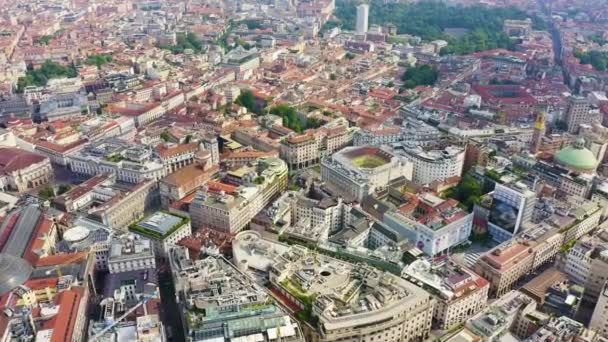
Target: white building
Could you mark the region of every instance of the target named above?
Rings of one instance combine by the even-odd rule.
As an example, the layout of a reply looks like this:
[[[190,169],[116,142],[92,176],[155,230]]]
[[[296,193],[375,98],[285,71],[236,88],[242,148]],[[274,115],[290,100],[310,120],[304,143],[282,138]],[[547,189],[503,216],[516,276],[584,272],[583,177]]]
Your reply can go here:
[[[72,172],[83,175],[93,176],[104,173],[108,173],[115,174],[118,181],[135,184],[147,179],[155,180],[159,180],[165,176],[167,172],[165,167],[160,159],[154,156],[150,149],[142,146],[131,144],[121,140],[111,139],[91,144],[84,149],[69,155],[68,160],[69,166]]]
[[[421,250],[429,256],[434,256],[467,241],[471,232],[473,221],[473,213],[467,213],[458,207],[458,201],[452,199],[444,200],[430,193],[426,193],[419,196],[410,194],[409,202],[401,206],[399,210],[391,211],[384,213],[384,223],[416,245]]]
[[[338,194],[343,196],[348,199],[354,199],[360,201],[365,197],[369,195],[379,188],[387,186],[389,182],[400,177],[404,177],[409,180],[412,176],[412,163],[379,148],[370,146],[362,146],[358,147],[348,147],[324,159],[321,163],[321,174],[322,180],[335,189]]]
[[[373,268],[364,264],[352,264],[320,254],[301,246],[294,245],[290,246],[262,238],[258,232],[246,231],[237,235],[232,246],[235,263],[245,270],[249,268],[268,274],[269,279],[273,286],[296,305],[310,313],[318,322],[309,340],[322,342],[339,341],[410,341],[423,340],[429,337],[435,300],[425,291],[400,277]]]
[[[141,239],[134,235],[128,234],[113,239],[109,242],[95,245],[94,249],[95,253],[95,268],[98,270],[107,270],[111,273],[116,273],[145,270],[148,269],[156,269],[156,262],[153,248],[150,240],[146,239]]]
[[[578,241],[563,256],[560,261],[560,269],[575,283],[585,288],[584,296],[591,301],[600,300],[602,295],[604,284],[608,279],[608,243],[605,239],[605,232],[592,236],[584,236]]]
[[[457,146],[449,146],[442,150],[425,150],[417,144],[405,144],[402,149],[395,149],[413,163],[413,175],[412,180],[415,184],[422,185],[429,184],[435,181],[441,181],[451,177],[460,177],[462,174],[465,156],[465,149]]]
[[[436,302],[433,315],[437,328],[444,330],[465,322],[471,317],[486,307],[488,296],[489,282],[451,259],[444,260],[438,265],[423,259],[418,259],[406,267],[403,271],[403,276],[414,283],[423,284],[434,295]]]
[[[356,33],[359,34],[364,34],[368,31],[368,27],[369,23],[368,24],[369,12],[369,5],[367,4],[361,4],[357,6],[357,10]]]

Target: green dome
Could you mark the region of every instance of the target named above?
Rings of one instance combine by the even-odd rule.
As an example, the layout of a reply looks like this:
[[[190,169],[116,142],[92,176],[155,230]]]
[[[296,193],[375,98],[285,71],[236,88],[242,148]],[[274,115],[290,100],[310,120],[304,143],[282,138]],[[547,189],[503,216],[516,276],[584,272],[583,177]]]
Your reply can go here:
[[[558,152],[555,156],[555,160],[559,163],[571,169],[578,170],[595,170],[598,164],[598,162],[593,153],[588,149],[584,147],[584,141],[578,140],[574,145],[566,147]]]

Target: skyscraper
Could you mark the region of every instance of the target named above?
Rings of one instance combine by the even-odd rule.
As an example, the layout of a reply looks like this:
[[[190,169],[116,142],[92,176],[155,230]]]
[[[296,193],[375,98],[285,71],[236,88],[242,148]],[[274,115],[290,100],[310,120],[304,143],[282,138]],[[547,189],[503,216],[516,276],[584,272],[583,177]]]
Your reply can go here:
[[[533,135],[530,148],[530,153],[534,154],[538,153],[541,143],[542,138],[545,133],[545,113],[541,111],[537,114],[536,121],[534,127]]]
[[[356,30],[357,34],[365,34],[368,30],[369,5],[367,4],[360,4],[357,8],[357,15]]]
[[[577,133],[579,129],[580,124],[589,123],[590,119],[590,108],[586,98],[577,96],[572,96],[569,102],[566,114],[566,118],[567,128],[569,133]]]

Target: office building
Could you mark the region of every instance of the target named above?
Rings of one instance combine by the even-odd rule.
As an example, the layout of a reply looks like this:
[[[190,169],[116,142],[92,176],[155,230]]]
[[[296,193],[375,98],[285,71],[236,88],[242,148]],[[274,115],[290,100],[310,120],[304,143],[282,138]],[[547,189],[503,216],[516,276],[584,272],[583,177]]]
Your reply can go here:
[[[479,337],[485,342],[500,342],[503,338],[515,337],[519,339],[526,338],[528,334],[528,317],[532,317],[536,309],[536,303],[533,299],[518,291],[511,291],[503,296],[498,300],[494,302],[483,311],[474,316],[466,322],[466,328]]]
[[[315,130],[311,130],[299,135],[291,135],[281,140],[280,151],[281,158],[286,161],[290,170],[296,170],[311,167],[317,164],[324,158],[348,145],[353,140],[352,130],[348,128],[347,124],[340,120],[335,120]]]
[[[490,285],[489,296],[495,298],[500,297],[512,289],[520,279],[539,269],[541,267],[554,260],[564,242],[564,236],[550,227],[542,226],[515,239],[510,240],[499,245],[483,255],[477,260],[475,268],[476,273],[489,281]]]
[[[137,223],[133,224],[128,228],[130,232],[152,241],[154,249],[154,254],[158,257],[166,257],[167,252],[181,240],[184,238],[192,235],[192,229],[189,218],[178,216],[175,214],[159,211]]]
[[[457,146],[448,146],[441,150],[429,149],[421,146],[416,143],[409,142],[394,148],[393,152],[403,156],[413,163],[413,172],[412,181],[418,185],[427,185],[435,181],[441,181],[453,177],[461,177],[463,169],[465,157],[465,149]]]
[[[502,242],[510,239],[522,230],[522,226],[531,220],[536,200],[536,194],[530,190],[523,183],[519,183],[511,184],[503,184],[497,183],[494,191],[491,195],[492,200],[488,222],[488,228],[490,233],[495,241]]]
[[[307,340],[324,342],[361,340],[394,342],[399,341],[424,340],[429,337],[435,301],[427,292],[402,278],[363,264],[356,265],[326,256],[297,245],[291,246],[268,240],[262,239],[259,233],[248,231],[239,234],[233,242],[233,254],[237,265],[268,274],[270,282],[290,304],[296,306],[318,321]],[[256,253],[250,253],[254,249]]]
[[[126,230],[128,225],[142,218],[145,211],[151,208],[157,202],[158,184],[153,180],[144,180],[139,183],[127,188],[115,185],[116,178],[114,174],[105,173],[93,177],[54,199],[54,206],[69,213],[81,212],[82,216],[106,227],[112,230]]]
[[[379,148],[370,146],[359,146],[357,147],[348,147],[324,159],[321,163],[321,174],[322,180],[335,190],[337,194],[351,200],[361,201],[365,197],[369,195],[378,189],[387,186],[389,182],[400,177],[411,179],[412,175],[412,163]]]
[[[255,216],[273,200],[287,189],[287,182],[288,170],[285,162],[278,158],[271,158],[260,158],[251,166],[228,172],[222,181],[209,181],[196,195],[190,206],[190,213],[195,229],[206,227],[230,233],[236,233],[245,228]]]
[[[133,234],[127,234],[114,238],[107,242],[96,244],[93,249],[95,256],[95,266],[96,270],[107,270],[110,274],[115,273],[137,271],[149,269],[156,269],[156,265],[154,249],[150,240],[139,237]]]
[[[581,124],[588,124],[591,118],[590,111],[590,107],[586,98],[578,96],[571,96],[569,100],[568,106],[566,112],[566,118],[567,129],[568,133],[574,134],[578,132]]]
[[[431,193],[426,193],[419,195],[405,193],[406,202],[394,211],[388,211],[384,213],[383,222],[392,229],[406,238],[426,254],[430,256],[435,256],[467,241],[471,233],[473,221],[473,213],[468,213],[459,207],[459,202],[453,199],[444,200]]]
[[[584,295],[587,300],[594,301],[601,297],[605,282],[608,281],[608,236],[606,232],[602,231],[597,234],[590,236],[583,236],[564,254],[560,261],[560,269],[575,283],[584,287]]]
[[[112,173],[116,175],[116,179],[120,181],[135,184],[147,179],[158,180],[165,176],[167,172],[163,163],[149,148],[116,139],[109,139],[93,143],[82,150],[69,155],[68,161],[71,171],[77,174],[93,176],[104,173]]]
[[[305,342],[304,336],[297,322],[288,315],[261,286],[253,282],[251,278],[222,257],[210,257],[192,261],[186,248],[176,248],[171,251],[170,259],[176,293],[179,298],[183,322],[186,329],[186,340],[193,341],[267,341]]]

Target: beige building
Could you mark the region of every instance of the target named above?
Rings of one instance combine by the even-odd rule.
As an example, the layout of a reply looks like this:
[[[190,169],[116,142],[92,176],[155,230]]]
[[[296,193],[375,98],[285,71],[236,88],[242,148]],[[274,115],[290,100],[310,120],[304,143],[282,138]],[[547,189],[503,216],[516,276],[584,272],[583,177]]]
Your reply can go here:
[[[358,146],[345,148],[324,159],[321,164],[321,174],[322,180],[335,190],[340,195],[348,199],[361,201],[365,197],[369,195],[379,188],[387,186],[392,181],[402,176],[411,181],[413,172],[412,163],[391,153],[376,147],[370,146]]]
[[[312,132],[308,132],[301,135],[288,137],[281,142],[280,155],[282,159],[286,161],[290,170],[296,170],[313,166],[319,163],[320,159],[318,143]]]
[[[597,300],[601,295],[604,284],[608,279],[608,235],[605,231],[601,231],[593,236],[584,236],[577,241],[560,259],[560,270],[567,274],[570,279],[577,284],[583,286],[585,290],[584,294],[586,298],[592,301]]]
[[[199,191],[190,206],[190,211],[193,227],[198,228],[207,227],[230,233],[238,232],[247,226],[254,217],[276,197],[287,189],[287,181],[288,171],[286,163],[278,158],[260,158],[250,167],[245,167],[227,174],[225,182],[209,182],[207,186]],[[227,183],[229,180],[232,184]]]
[[[602,290],[598,298],[589,326],[590,329],[595,331],[604,338],[608,338],[608,281],[603,286]]]
[[[196,153],[199,151],[199,146],[195,143],[189,143],[187,144],[177,144],[175,145],[159,144],[155,149],[165,169],[166,174],[169,174],[194,162]]]
[[[21,192],[36,188],[49,182],[53,177],[53,170],[49,158],[42,156],[38,154],[29,152],[16,148],[0,148],[0,189],[12,191]]]
[[[104,224],[109,228],[113,230],[126,230],[127,226],[143,217],[146,209],[149,208],[151,203],[157,200],[157,194],[158,186],[156,181],[152,180],[145,180],[134,186],[131,190],[117,193],[101,206],[89,211],[91,217]]]
[[[296,170],[310,167],[319,163],[321,159],[345,147],[351,143],[353,138],[351,130],[343,123],[339,121],[335,121],[315,130],[309,130],[305,133],[300,135],[291,135],[281,141],[280,154],[281,158],[286,161],[290,170]]]
[[[180,200],[196,191],[196,189],[205,184],[217,174],[220,166],[216,165],[211,166],[195,163],[182,168],[172,173],[160,180],[159,185],[159,189],[162,206],[166,208],[175,202]]]
[[[433,314],[435,324],[438,329],[446,330],[465,322],[472,316],[485,308],[487,304],[489,282],[471,271],[449,259],[444,261],[442,265],[432,265],[428,260],[418,259],[404,269],[402,276],[414,283],[421,284],[434,296],[436,303]]]
[[[490,251],[478,259],[475,269],[477,273],[486,279],[490,282],[490,287],[489,296],[495,298],[503,295],[512,289],[518,280],[538,269],[545,264],[552,261],[558,253],[564,241],[563,235],[551,228],[543,225],[518,237],[503,243]]]
[[[272,286],[281,292],[282,296],[319,322],[305,328],[306,341],[344,341],[351,342],[372,341],[387,342],[420,341],[429,338],[435,301],[427,292],[401,277],[361,264],[355,265],[317,253],[301,246],[294,245],[290,246],[273,241],[263,239],[259,233],[252,231],[245,231],[236,236],[232,246],[235,263],[245,270],[249,268],[268,274]],[[250,253],[253,249],[257,253]]]

